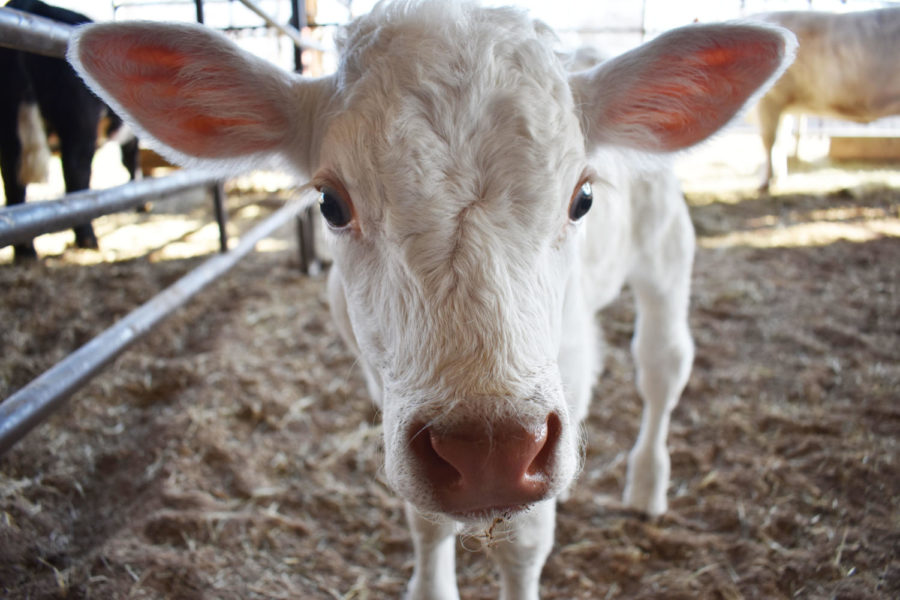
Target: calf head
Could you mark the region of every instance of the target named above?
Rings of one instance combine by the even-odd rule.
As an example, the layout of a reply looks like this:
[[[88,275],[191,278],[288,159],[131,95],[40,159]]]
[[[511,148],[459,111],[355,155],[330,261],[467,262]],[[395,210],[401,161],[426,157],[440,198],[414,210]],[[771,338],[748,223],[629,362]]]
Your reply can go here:
[[[568,75],[555,55],[553,34],[514,9],[482,9],[468,4],[428,2],[382,5],[347,27],[339,43],[342,56],[337,74],[316,80],[288,74],[246,54],[221,35],[196,26],[129,23],[94,25],[78,30],[68,57],[92,87],[167,155],[183,163],[228,171],[274,163],[313,179],[333,244],[332,304],[343,333],[366,367],[370,390],[383,409],[387,474],[394,488],[419,508],[467,519],[512,512],[554,495],[570,483],[577,469],[579,402],[559,366],[579,358],[562,350],[564,337],[575,336],[587,310],[580,297],[579,240],[584,234],[583,217],[593,202],[604,202],[604,184],[590,168],[589,154],[598,144],[667,152],[694,144],[725,124],[783,64],[787,39],[772,28],[740,25],[687,27],[589,71]]]

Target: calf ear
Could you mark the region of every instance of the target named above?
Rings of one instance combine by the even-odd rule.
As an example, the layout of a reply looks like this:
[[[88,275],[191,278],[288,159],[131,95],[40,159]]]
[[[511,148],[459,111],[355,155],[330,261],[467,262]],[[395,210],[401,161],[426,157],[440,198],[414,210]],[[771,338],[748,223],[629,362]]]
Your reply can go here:
[[[688,147],[705,139],[730,121],[758,93],[762,93],[792,61],[797,41],[790,32],[773,27],[745,24],[719,24],[715,25],[692,25],[671,31],[644,45],[589,70],[571,75],[570,82],[576,104],[582,110],[582,122],[589,149],[602,142],[652,151],[672,151]]]
[[[178,163],[232,169],[242,162],[255,162],[279,154],[286,156],[302,171],[309,172],[311,140],[315,137],[316,117],[327,103],[331,88],[330,81],[304,79],[286,72],[240,49],[224,36],[202,26],[132,22],[88,25],[77,29],[69,45],[68,59],[90,87],[143,136],[156,141],[159,149]]]

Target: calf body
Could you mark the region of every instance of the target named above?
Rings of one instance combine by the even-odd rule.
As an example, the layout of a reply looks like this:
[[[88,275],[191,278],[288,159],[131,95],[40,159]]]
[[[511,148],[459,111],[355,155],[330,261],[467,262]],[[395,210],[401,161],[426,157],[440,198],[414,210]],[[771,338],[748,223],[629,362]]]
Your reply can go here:
[[[766,155],[766,165],[763,188],[768,188],[773,177],[774,160],[772,155],[781,115],[792,112],[832,117],[863,123],[867,123],[883,117],[900,114],[900,72],[897,68],[897,57],[900,53],[900,8],[884,9],[839,14],[805,11],[791,11],[772,13],[756,17],[761,20],[787,28],[796,34],[799,44],[795,61],[759,102],[758,109],[760,131]]]
[[[630,506],[653,515],[665,511],[670,462],[666,448],[669,417],[686,382],[693,354],[687,319],[693,233],[680,192],[663,153],[695,144],[725,124],[783,66],[792,46],[788,35],[767,27],[724,25],[680,29],[645,47],[581,73],[567,73],[558,57],[552,32],[515,9],[483,9],[465,2],[407,2],[384,5],[346,27],[340,42],[342,60],[336,75],[312,80],[283,73],[242,52],[221,37],[195,27],[123,24],[87,27],[76,36],[69,57],[92,86],[174,159],[220,169],[275,162],[312,177],[330,233],[335,262],[328,281],[331,307],[344,339],[360,358],[370,393],[383,411],[386,472],[391,485],[406,501],[417,556],[408,594],[412,598],[457,598],[453,539],[460,527],[493,524],[503,532],[489,550],[499,566],[504,599],[537,598],[539,574],[552,545],[556,498],[571,485],[579,466],[580,427],[601,362],[594,316],[627,283],[634,288],[638,315],[633,348],[645,411],[637,443],[630,454],[625,499]]]

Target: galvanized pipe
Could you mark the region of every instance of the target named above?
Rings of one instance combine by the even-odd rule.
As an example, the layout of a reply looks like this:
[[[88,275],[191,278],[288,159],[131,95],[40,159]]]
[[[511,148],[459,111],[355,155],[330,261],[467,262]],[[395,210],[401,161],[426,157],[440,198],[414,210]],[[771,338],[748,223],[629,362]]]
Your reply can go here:
[[[72,193],[59,200],[15,205],[0,210],[0,247],[25,242],[41,234],[64,230],[103,215],[117,212],[136,207],[148,201],[163,199],[167,196],[189,188],[217,184],[217,178],[205,172],[185,170],[162,178],[145,179],[102,190],[88,190]]]
[[[0,11],[0,46],[53,57],[61,58],[65,57],[68,43],[73,27],[46,18],[12,9],[3,7]]]
[[[63,403],[70,396],[126,349],[145,335],[156,325],[210,283],[226,272],[253,249],[258,242],[292,219],[305,208],[306,203],[293,200],[242,237],[240,243],[231,251],[214,256],[61,361],[0,404],[0,456]]]
[[[61,58],[65,57],[68,43],[73,27],[46,18],[3,7],[0,10],[0,46]],[[247,8],[259,16],[268,24],[290,38],[298,48],[316,50],[326,52],[328,48],[310,39],[304,38],[296,28],[277,22],[251,0],[240,0]]]
[[[225,273],[252,250],[259,241],[295,217],[304,209],[306,203],[296,201],[285,206],[245,235],[233,250],[214,256],[48,370],[0,404],[0,455],[5,452],[115,358],[210,283]],[[0,247],[28,240],[43,233],[62,230],[102,215],[134,207],[188,188],[217,183],[217,178],[201,172],[181,171],[169,177],[139,181],[109,189],[78,192],[56,201],[19,205],[0,210]],[[64,57],[72,27],[37,16],[6,8],[0,8],[0,46],[56,57]],[[318,49],[322,48],[303,39],[296,30],[276,23],[250,2],[242,0],[248,7],[291,38],[297,46]]]

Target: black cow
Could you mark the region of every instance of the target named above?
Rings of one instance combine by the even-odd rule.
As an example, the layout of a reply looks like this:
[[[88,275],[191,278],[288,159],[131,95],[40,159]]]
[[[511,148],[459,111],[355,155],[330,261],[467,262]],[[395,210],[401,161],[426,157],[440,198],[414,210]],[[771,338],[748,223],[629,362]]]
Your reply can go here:
[[[23,153],[23,146],[18,134],[20,106],[37,104],[48,133],[54,133],[58,136],[66,193],[87,189],[90,183],[92,158],[95,152],[100,121],[107,108],[83,83],[64,59],[48,57],[0,47],[0,119],[0,163],[7,205],[24,203],[27,182],[20,181],[19,174]],[[90,22],[89,18],[81,14],[33,0],[10,0],[7,7],[73,25]],[[90,222],[74,227],[76,246],[83,248],[97,248],[97,240]],[[134,179],[137,168],[138,154],[137,139],[133,138],[122,144],[123,163]],[[15,245],[15,260],[37,257],[33,244],[29,242]],[[110,112],[109,134],[121,124],[121,120]]]

